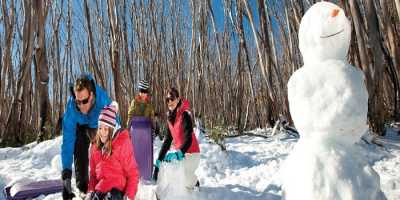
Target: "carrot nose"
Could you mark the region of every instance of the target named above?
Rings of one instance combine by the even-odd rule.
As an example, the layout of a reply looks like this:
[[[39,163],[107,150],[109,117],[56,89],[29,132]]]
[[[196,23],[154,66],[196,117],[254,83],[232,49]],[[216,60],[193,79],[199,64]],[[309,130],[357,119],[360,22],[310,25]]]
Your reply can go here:
[[[336,17],[338,14],[340,10],[338,9],[333,9],[331,13],[331,17]]]

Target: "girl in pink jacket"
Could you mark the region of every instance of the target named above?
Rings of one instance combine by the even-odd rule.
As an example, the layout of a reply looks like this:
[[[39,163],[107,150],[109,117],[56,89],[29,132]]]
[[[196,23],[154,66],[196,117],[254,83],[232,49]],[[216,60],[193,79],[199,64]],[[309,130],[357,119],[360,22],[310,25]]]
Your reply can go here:
[[[99,124],[95,140],[90,149],[90,171],[88,195],[86,197],[87,200],[96,199],[121,199],[125,196],[132,200],[134,199],[137,191],[139,175],[131,141],[130,139],[129,132],[127,129],[122,130],[116,120],[116,116],[118,111],[118,104],[112,101],[111,105],[104,107],[99,117]]]

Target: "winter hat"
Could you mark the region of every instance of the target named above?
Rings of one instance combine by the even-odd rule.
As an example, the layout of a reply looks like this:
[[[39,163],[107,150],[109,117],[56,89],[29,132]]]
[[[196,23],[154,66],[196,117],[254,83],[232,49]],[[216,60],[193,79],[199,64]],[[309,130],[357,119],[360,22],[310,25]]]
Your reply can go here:
[[[115,129],[118,124],[117,123],[116,119],[118,111],[118,103],[115,101],[113,101],[110,105],[106,106],[102,109],[100,113],[99,118],[98,124],[102,123],[111,128]]]
[[[150,85],[149,86],[149,82],[143,79],[143,80],[140,81],[138,87],[139,91],[140,89],[144,90],[148,90]]]

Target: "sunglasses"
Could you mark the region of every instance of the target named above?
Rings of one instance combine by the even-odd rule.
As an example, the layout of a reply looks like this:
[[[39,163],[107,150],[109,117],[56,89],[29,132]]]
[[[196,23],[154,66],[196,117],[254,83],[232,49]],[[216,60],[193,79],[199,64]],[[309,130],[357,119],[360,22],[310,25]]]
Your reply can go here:
[[[89,97],[91,96],[88,96],[88,97],[82,100],[78,100],[76,99],[75,101],[78,106],[87,104],[89,101]]]
[[[165,99],[166,103],[170,103],[168,102],[173,101],[177,98],[171,97],[166,97]]]

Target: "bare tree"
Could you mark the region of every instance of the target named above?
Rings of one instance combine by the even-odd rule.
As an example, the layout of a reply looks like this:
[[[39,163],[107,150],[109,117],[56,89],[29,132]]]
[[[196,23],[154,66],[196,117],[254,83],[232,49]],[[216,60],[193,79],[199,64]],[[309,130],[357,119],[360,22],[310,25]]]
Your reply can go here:
[[[17,86],[17,90],[14,98],[12,101],[10,112],[6,116],[6,126],[4,131],[2,135],[3,142],[4,144],[15,145],[17,142],[20,143],[22,139],[18,127],[22,128],[21,127],[21,119],[24,112],[24,106],[29,105],[24,101],[23,97],[26,99],[27,96],[23,96],[24,93],[29,88],[29,84],[28,79],[30,80],[28,76],[30,73],[30,67],[32,59],[34,36],[33,34],[35,31],[32,21],[32,6],[31,2],[24,2],[23,5],[25,14],[23,30],[23,52],[22,59],[20,63],[20,75],[18,79]],[[17,137],[10,137],[14,135]]]
[[[60,122],[68,95],[68,86],[80,72],[87,71],[93,73],[96,79],[120,105],[122,118],[125,122],[125,110],[134,93],[138,80],[145,78],[151,82],[151,91],[156,109],[162,116],[166,108],[164,100],[166,86],[176,86],[184,97],[190,99],[194,117],[201,116],[208,126],[234,126],[239,132],[256,127],[272,126],[279,114],[286,114],[289,118],[286,85],[293,72],[303,65],[298,45],[298,32],[302,16],[316,0],[254,1],[235,0],[213,1],[180,0],[174,1],[138,0],[134,1],[96,0],[84,0],[77,6],[73,6],[71,1],[29,1],[1,0],[0,65],[0,101],[9,106],[0,106],[0,145],[17,145],[31,141],[37,134],[48,131],[47,126],[59,134]],[[399,1],[342,0],[336,2],[343,7],[352,24],[354,34],[349,51],[349,62],[363,70],[370,95],[369,122],[375,132],[380,133],[385,122],[400,117],[399,43]]]
[[[384,125],[384,107],[382,99],[382,91],[383,72],[384,66],[383,53],[381,48],[377,48],[372,52],[373,58],[373,65],[368,65],[370,66],[371,80],[369,80],[370,84],[369,91],[369,114],[370,124],[373,131],[377,133],[383,133]],[[371,45],[375,47],[381,47],[381,39],[379,33],[379,26],[376,11],[373,0],[366,0],[366,6],[367,14],[366,14],[368,25],[368,33],[370,40]]]
[[[45,24],[49,7],[49,2],[45,1],[38,0],[32,2],[34,21],[35,30],[37,39],[37,46],[34,53],[35,57],[34,63],[37,71],[38,77],[39,87],[38,89],[40,110],[40,129],[38,137],[41,142],[47,135],[51,134],[49,129],[52,120],[50,115],[51,111],[49,99],[48,85],[49,79],[49,70],[47,57],[46,52],[46,39]]]
[[[90,59],[89,66],[90,64],[93,68],[97,76],[96,80],[102,85],[105,86],[105,81],[101,72],[99,69],[99,68],[96,57],[95,48],[93,40],[93,34],[91,26],[91,20],[90,16],[88,3],[87,0],[84,0],[84,11],[86,19],[87,27],[88,39],[89,43],[90,55]]]
[[[396,7],[399,20],[400,20],[400,0],[395,0],[395,3]]]
[[[8,9],[7,6],[6,0],[2,0],[1,4],[2,12],[4,36],[4,51],[2,54],[0,74],[0,101],[5,103],[6,93],[7,95],[6,88],[6,84],[7,84],[6,80],[12,79],[12,77],[7,76],[8,71],[13,71],[11,52],[12,52],[13,34],[13,30],[15,22],[14,3],[15,2],[11,1]],[[0,143],[2,143],[5,127],[5,122],[4,118],[9,115],[7,115],[7,107],[3,106],[0,106]]]
[[[120,28],[119,11],[118,4],[113,0],[108,0],[108,10],[109,22],[111,31],[110,40],[111,38],[110,54],[112,70],[113,74],[114,84],[114,88],[116,99],[119,103],[121,107],[125,107],[125,102],[123,99],[123,93],[122,93],[120,88],[122,84],[121,85],[120,64],[120,51],[121,33]],[[122,111],[121,115],[122,121],[126,121],[126,117],[127,113]]]

